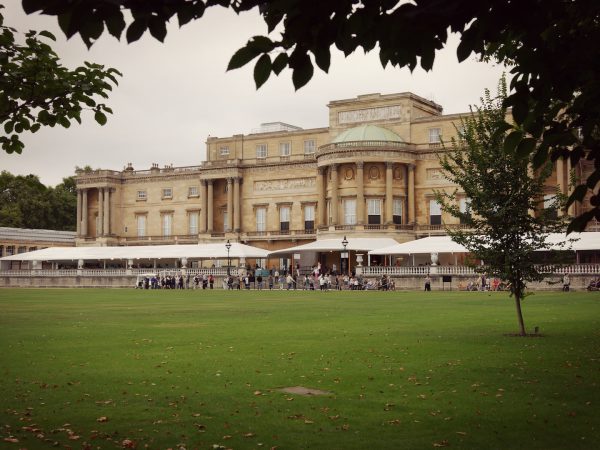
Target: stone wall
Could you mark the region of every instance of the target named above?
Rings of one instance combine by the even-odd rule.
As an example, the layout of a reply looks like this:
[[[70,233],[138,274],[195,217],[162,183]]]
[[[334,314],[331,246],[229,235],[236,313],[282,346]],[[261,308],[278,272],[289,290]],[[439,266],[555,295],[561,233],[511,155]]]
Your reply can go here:
[[[100,276],[92,277],[88,276],[56,277],[14,277],[0,276],[0,288],[134,288],[137,276]],[[442,283],[442,276],[432,276],[432,291],[451,290],[455,291],[467,285],[469,281],[474,281],[475,276],[461,276],[453,275],[451,283]],[[424,278],[420,276],[393,278],[396,285],[396,290],[408,290],[417,291],[424,290]],[[562,276],[556,276],[539,283],[530,283],[529,289],[536,291],[560,291],[562,287]],[[596,277],[588,275],[571,275],[571,289],[577,291],[585,290],[591,280]],[[223,277],[215,277],[214,289],[223,289]],[[278,289],[278,283],[275,283],[275,289]]]

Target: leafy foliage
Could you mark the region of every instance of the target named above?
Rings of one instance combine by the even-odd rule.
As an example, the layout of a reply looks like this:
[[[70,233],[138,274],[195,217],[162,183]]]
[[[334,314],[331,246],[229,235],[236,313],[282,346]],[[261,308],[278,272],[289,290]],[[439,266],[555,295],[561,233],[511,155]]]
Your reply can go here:
[[[535,268],[534,251],[551,248],[546,240],[548,233],[562,231],[564,224],[557,217],[557,210],[561,208],[560,197],[549,207],[543,209],[544,183],[552,171],[552,163],[547,163],[538,171],[532,173],[529,153],[521,154],[511,142],[512,136],[523,131],[517,130],[506,136],[504,132],[497,132],[503,129],[507,112],[504,102],[506,97],[506,83],[502,78],[498,96],[493,99],[487,90],[480,106],[461,122],[463,127],[461,142],[454,140],[450,150],[440,154],[441,166],[446,177],[460,187],[451,192],[437,192],[436,197],[443,210],[460,219],[470,230],[447,230],[453,240],[463,245],[479,259],[483,260],[488,274],[510,282],[510,293],[515,297],[521,334],[526,335],[520,307],[528,281],[541,281],[545,276]],[[461,210],[457,202],[459,196],[468,198],[469,208]]]
[[[77,197],[74,176],[63,178],[63,182],[54,187],[46,187],[36,175],[16,176],[3,170],[0,174],[0,226],[23,228],[63,230],[74,231],[76,226]]]
[[[413,70],[419,65],[426,70],[433,68],[436,52],[445,46],[450,31],[461,35],[456,57],[462,61],[473,55],[484,60],[493,60],[512,68],[511,92],[506,101],[517,124],[527,135],[514,136],[510,145],[519,146],[519,152],[535,151],[534,161],[539,168],[549,159],[570,158],[573,167],[583,158],[595,161],[595,171],[570,195],[569,204],[589,196],[592,209],[571,222],[569,230],[582,230],[592,218],[600,219],[600,196],[596,191],[600,177],[600,87],[598,80],[600,65],[600,48],[593,42],[600,42],[600,3],[596,0],[494,0],[477,2],[470,0],[416,0],[409,2],[394,0],[322,0],[316,3],[300,0],[155,0],[142,2],[138,0],[93,0],[82,2],[67,0],[21,0],[26,13],[40,12],[56,16],[63,31],[69,37],[78,33],[89,47],[106,30],[119,39],[126,27],[127,42],[138,40],[147,29],[159,41],[165,40],[165,23],[176,15],[180,26],[202,17],[206,8],[218,5],[239,13],[258,7],[271,35],[277,29],[278,39],[256,35],[231,58],[229,69],[241,67],[258,58],[253,74],[258,88],[266,81],[270,72],[278,75],[286,67],[291,68],[293,85],[298,89],[311,80],[315,64],[326,73],[329,69],[331,48],[336,47],[346,56],[361,48],[366,52],[377,49],[382,66],[392,65]],[[542,142],[534,149],[530,141],[521,146],[521,140],[527,137]],[[126,26],[125,13],[131,13],[132,22]]]
[[[96,97],[108,98],[108,92],[112,90],[112,84],[117,85],[116,77],[122,75],[114,68],[105,69],[102,65],[86,62],[83,66],[70,70],[62,66],[57,55],[46,42],[55,40],[54,36],[46,31],[27,31],[24,44],[17,43],[17,31],[3,24],[3,17],[0,13],[0,123],[3,127],[4,135],[0,136],[0,142],[4,151],[8,153],[21,153],[25,146],[19,136],[25,132],[35,133],[43,126],[53,127],[58,124],[68,129],[73,121],[81,123],[81,114],[84,108],[92,110],[96,121],[103,126],[107,122],[106,114],[113,112],[107,105],[97,102]]]

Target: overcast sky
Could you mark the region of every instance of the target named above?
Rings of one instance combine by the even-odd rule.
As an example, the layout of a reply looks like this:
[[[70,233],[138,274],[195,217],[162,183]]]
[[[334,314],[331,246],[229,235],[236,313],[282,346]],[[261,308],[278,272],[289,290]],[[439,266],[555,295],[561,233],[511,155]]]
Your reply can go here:
[[[472,103],[477,105],[485,87],[494,91],[504,68],[471,60],[458,64],[456,57],[457,38],[452,38],[450,45],[437,55],[433,71],[428,73],[418,68],[412,75],[408,69],[382,68],[376,53],[365,54],[358,52],[345,59],[340,52],[333,53],[329,75],[315,68],[315,75],[308,85],[295,93],[289,70],[271,79],[257,92],[252,77],[253,65],[230,72],[225,70],[231,55],[253,35],[266,34],[266,27],[256,11],[239,16],[221,8],[210,8],[203,18],[179,29],[175,19],[169,26],[166,41],[163,45],[146,33],[140,41],[129,45],[105,34],[88,50],[78,36],[67,42],[53,17],[24,15],[19,1],[12,0],[3,11],[6,24],[22,31],[47,29],[59,38],[54,47],[66,66],[73,68],[85,61],[97,62],[121,70],[123,77],[107,103],[114,111],[105,126],[98,125],[91,114],[84,114],[83,125],[74,124],[69,128],[43,128],[35,134],[22,135],[26,147],[21,155],[0,152],[0,169],[17,174],[37,174],[45,184],[56,185],[63,177],[73,175],[75,166],[120,170],[130,161],[136,169],[148,169],[152,163],[186,166],[200,164],[205,158],[205,141],[208,136],[222,137],[249,132],[263,122],[282,121],[305,128],[328,126],[327,103],[331,100],[350,98],[369,93],[385,94],[410,91],[441,104],[445,113],[464,112]]]

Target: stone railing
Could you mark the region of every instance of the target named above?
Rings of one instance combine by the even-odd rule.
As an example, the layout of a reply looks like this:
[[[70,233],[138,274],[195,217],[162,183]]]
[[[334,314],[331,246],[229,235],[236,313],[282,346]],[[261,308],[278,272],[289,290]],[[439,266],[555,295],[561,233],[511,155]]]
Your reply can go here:
[[[382,275],[397,276],[404,276],[433,274],[440,275],[475,275],[476,273],[473,267],[465,266],[368,266],[363,266],[363,275],[368,276],[378,276]],[[600,275],[600,264],[576,264],[574,265],[559,266],[547,265],[538,265],[537,268],[540,272],[561,275],[567,273],[571,275]]]
[[[4,270],[0,271],[0,277],[75,277],[79,276],[88,277],[112,277],[135,276],[145,274],[156,273],[177,274],[184,273],[192,275],[203,274],[218,276],[223,276],[227,274],[227,267],[216,267],[214,268],[144,268],[126,269],[122,268],[118,269],[60,269],[56,270],[44,269],[38,270],[34,269],[14,270]],[[238,269],[234,267],[230,271],[235,271]]]

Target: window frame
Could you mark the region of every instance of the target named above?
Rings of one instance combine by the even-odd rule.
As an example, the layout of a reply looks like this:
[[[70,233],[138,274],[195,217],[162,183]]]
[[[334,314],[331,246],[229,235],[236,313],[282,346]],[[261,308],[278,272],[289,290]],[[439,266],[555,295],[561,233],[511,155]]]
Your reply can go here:
[[[268,156],[268,144],[256,144],[256,159],[266,159]]]
[[[172,187],[168,187],[166,188],[162,188],[161,191],[161,199],[172,199],[173,197],[173,189]],[[169,192],[167,195],[167,191]]]

